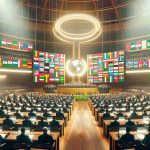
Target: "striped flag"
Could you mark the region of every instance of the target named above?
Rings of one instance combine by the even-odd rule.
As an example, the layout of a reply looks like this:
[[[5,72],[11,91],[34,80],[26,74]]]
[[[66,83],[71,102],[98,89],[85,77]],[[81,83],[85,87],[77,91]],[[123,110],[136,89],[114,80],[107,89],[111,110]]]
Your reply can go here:
[[[27,60],[22,60],[22,67],[27,67]]]
[[[108,60],[109,56],[108,57],[108,53],[103,53],[103,58],[104,60]]]
[[[131,47],[130,42],[127,42],[126,45],[126,51],[130,51],[131,49]]]
[[[114,82],[117,83],[119,82],[119,77],[118,76],[114,76]]]
[[[18,68],[22,68],[22,60],[18,60]]]
[[[16,59],[14,59],[12,63],[13,63],[13,67],[17,68],[18,66],[18,60]]]
[[[34,74],[34,82],[38,82],[38,76],[35,76]]]
[[[135,41],[131,41],[131,50],[136,50],[136,45]]]
[[[103,78],[103,82],[106,83],[108,83],[108,76],[104,76]]]
[[[109,76],[109,83],[112,83],[113,81],[113,76]]]
[[[150,39],[148,39],[146,44],[146,48],[150,48]]]
[[[148,47],[146,45],[147,41],[145,40],[143,40],[142,43],[142,50],[146,49]]]
[[[114,59],[118,59],[119,53],[120,52],[116,51],[114,53]]]
[[[136,41],[136,50],[141,50],[142,46],[142,42],[140,41]]]

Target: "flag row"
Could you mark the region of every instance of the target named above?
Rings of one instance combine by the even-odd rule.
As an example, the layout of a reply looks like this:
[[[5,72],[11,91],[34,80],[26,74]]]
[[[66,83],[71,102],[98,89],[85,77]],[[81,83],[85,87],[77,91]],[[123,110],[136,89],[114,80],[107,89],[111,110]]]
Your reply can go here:
[[[88,61],[88,73],[87,71],[88,77],[88,82],[91,83],[103,83],[111,82],[109,83],[115,82],[116,84],[117,80],[119,82],[123,82],[124,80],[124,51],[114,51],[116,52],[111,52],[98,54],[94,54],[88,55],[87,59]]]
[[[63,54],[58,54],[46,52],[38,51],[34,51],[34,66],[33,64],[34,78],[35,78],[34,82],[46,82],[63,83],[64,81],[64,72],[65,68],[64,67],[65,59],[65,55]]]
[[[150,49],[150,39],[146,39],[148,40],[140,40],[128,42],[126,44],[126,51],[142,50],[149,49]]]
[[[126,69],[143,69],[150,68],[150,58],[144,58],[146,59],[142,58],[140,59],[134,59],[126,60]]]
[[[32,69],[32,59],[25,60],[23,59],[19,59],[5,58],[0,58],[0,67],[13,68],[19,68]]]
[[[13,50],[29,51],[32,51],[33,50],[33,46],[32,42],[22,41],[17,40],[13,39],[0,37],[0,46],[4,48],[7,48]]]

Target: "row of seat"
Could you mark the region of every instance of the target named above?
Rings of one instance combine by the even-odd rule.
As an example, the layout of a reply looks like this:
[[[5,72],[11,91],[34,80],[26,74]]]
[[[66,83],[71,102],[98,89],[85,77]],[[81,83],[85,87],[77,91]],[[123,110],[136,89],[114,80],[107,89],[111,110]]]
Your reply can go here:
[[[112,150],[116,150],[117,140],[118,139],[122,137],[122,135],[126,133],[126,128],[128,128],[129,127],[133,135],[138,135],[138,139],[139,140],[143,140],[146,136],[144,135],[149,135],[149,124],[150,118],[149,114],[150,110],[150,101],[149,103],[150,96],[146,94],[144,96],[143,93],[127,93],[123,92],[125,93],[111,94],[106,94],[98,95],[100,96],[94,95],[90,96],[90,98],[89,105],[95,117],[95,118],[99,123],[99,124],[102,128],[103,132],[106,137],[109,137],[110,143],[110,149]],[[143,136],[139,136],[139,133],[141,135],[141,132]]]
[[[56,143],[55,149],[59,150],[59,136],[63,136],[64,134],[64,126],[66,126],[69,119],[73,110],[74,97],[73,96],[63,95],[57,95],[30,93],[26,93],[24,94],[18,95],[12,94],[6,97],[6,99],[1,98],[0,101],[0,105],[2,106],[0,109],[0,122],[2,129],[0,132],[8,131],[12,134],[10,135],[16,135],[20,129],[21,127],[25,127],[26,130],[31,134],[35,136],[35,135],[39,135],[43,132],[43,127],[47,127],[47,131],[51,133],[49,134],[54,134],[55,139],[54,140],[57,144]],[[36,137],[32,146],[36,143],[38,138]],[[10,139],[16,142],[16,138],[13,137]],[[10,145],[10,140],[7,140],[8,138],[6,140]]]

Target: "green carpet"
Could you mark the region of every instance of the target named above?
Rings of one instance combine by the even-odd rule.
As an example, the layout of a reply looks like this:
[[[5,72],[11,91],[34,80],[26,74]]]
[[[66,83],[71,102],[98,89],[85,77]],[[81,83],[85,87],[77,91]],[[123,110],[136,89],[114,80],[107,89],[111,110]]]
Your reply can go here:
[[[78,101],[87,101],[88,99],[88,95],[74,95],[75,100]]]

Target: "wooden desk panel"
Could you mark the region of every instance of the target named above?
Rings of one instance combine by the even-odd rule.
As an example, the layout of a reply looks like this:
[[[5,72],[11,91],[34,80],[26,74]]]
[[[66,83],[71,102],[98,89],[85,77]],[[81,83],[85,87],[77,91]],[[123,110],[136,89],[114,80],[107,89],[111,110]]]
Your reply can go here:
[[[0,131],[0,134],[8,134],[6,133],[10,132],[10,134],[7,138],[6,141],[16,141],[16,137],[20,134],[18,131]],[[33,141],[37,141],[38,140],[38,136],[44,133],[42,132],[30,132],[25,134],[29,135],[30,139]],[[59,150],[59,134],[60,136],[59,132],[51,132],[50,135],[52,135],[53,138],[56,143],[56,145],[55,150]],[[31,137],[32,135],[32,139]]]

